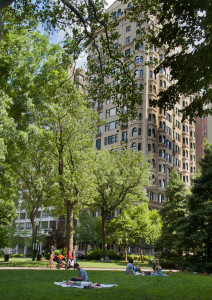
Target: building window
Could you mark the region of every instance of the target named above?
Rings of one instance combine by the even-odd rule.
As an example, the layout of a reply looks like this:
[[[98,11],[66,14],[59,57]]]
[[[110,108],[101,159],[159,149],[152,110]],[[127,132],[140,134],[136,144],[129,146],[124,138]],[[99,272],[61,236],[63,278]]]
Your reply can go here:
[[[122,13],[121,9],[119,9],[117,13],[117,16],[120,17]]]
[[[153,73],[154,72],[150,71],[149,76],[151,79],[153,77]]]
[[[153,59],[154,58],[150,57],[150,63],[153,63]]]
[[[148,151],[151,152],[151,144],[148,144]]]
[[[126,44],[129,44],[130,42],[130,36],[128,37],[126,37]]]
[[[138,64],[139,62],[139,56],[136,56],[135,59],[135,64]]]
[[[141,136],[141,128],[139,128],[138,131],[138,135]]]
[[[206,136],[206,130],[203,130],[203,136]]]
[[[132,149],[135,150],[137,150],[137,146],[136,143],[133,143],[132,145]]]
[[[123,142],[127,142],[128,140],[128,132],[126,131],[124,132],[122,132],[122,140]]]
[[[126,50],[125,51],[125,58],[129,57],[131,52],[131,51],[132,50],[128,49]]]
[[[126,27],[126,32],[130,32],[131,30],[131,25]]]
[[[139,74],[139,71],[137,70],[135,70],[134,75],[135,73],[135,78],[138,78]]]
[[[140,56],[140,63],[143,63],[143,56]]]
[[[132,137],[138,136],[137,135],[137,128],[133,128],[132,131]]]
[[[96,147],[97,149],[101,149],[101,139],[97,139],[96,142]]]

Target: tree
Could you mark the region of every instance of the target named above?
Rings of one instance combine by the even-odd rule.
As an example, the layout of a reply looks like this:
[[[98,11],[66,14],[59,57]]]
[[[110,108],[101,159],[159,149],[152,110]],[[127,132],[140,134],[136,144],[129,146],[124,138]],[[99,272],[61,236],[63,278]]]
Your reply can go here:
[[[46,206],[49,204],[46,196],[48,189],[49,180],[48,179],[53,168],[48,154],[48,150],[45,146],[45,139],[43,134],[44,130],[37,127],[33,124],[28,126],[28,128],[24,131],[17,130],[15,141],[8,146],[7,161],[11,173],[18,187],[20,198],[18,207],[25,210],[29,213],[29,217],[32,225],[32,243],[34,243],[36,236],[36,225],[35,220],[38,210],[42,205]]]
[[[16,30],[6,34],[2,41],[1,48],[2,60],[8,67],[9,72],[1,71],[5,75],[0,87],[11,98],[8,110],[8,117],[13,118],[16,124],[15,128],[16,138],[7,137],[10,147],[7,157],[11,167],[19,178],[19,183],[23,182],[23,191],[27,205],[33,200],[32,209],[32,216],[36,216],[36,211],[45,199],[52,200],[47,203],[56,206],[58,214],[66,213],[67,225],[67,247],[73,248],[73,213],[79,209],[87,200],[91,201],[92,187],[91,154],[93,147],[93,140],[99,120],[97,114],[91,111],[85,98],[70,80],[67,70],[71,60],[69,56],[58,45],[49,45],[48,39],[35,32],[32,33],[24,29],[20,28],[19,32]],[[16,54],[19,60],[12,61],[14,68],[10,70],[8,52],[14,58]],[[21,161],[20,170],[18,166]]]
[[[114,149],[111,153],[107,150],[99,151],[96,155],[94,173],[96,177],[97,193],[94,199],[93,207],[101,210],[102,226],[102,236],[104,257],[108,256],[107,255],[106,221],[110,214],[116,209],[122,207],[125,205],[132,205],[132,202],[146,200],[146,192],[145,187],[150,185],[150,164],[147,156],[144,160],[142,153],[136,153],[132,150],[123,149],[120,153]]]
[[[1,115],[0,122],[0,196],[0,248],[2,248],[8,244],[9,234],[7,227],[11,224],[15,217],[16,213],[15,206],[15,202],[17,199],[17,186],[14,184],[13,179],[8,171],[5,167],[5,163],[7,152],[7,144],[5,138],[5,133],[13,135],[14,129],[14,123],[12,119],[8,117],[7,108],[9,103],[9,99],[0,91],[0,117]]]
[[[95,188],[93,170],[93,156],[95,155],[93,147],[93,140],[99,121],[97,113],[90,110],[90,108],[85,98],[76,88],[74,84],[66,79],[68,75],[64,75],[64,84],[60,86],[56,86],[50,85],[46,91],[45,103],[43,103],[43,115],[38,113],[38,123],[46,127],[45,138],[48,143],[49,155],[52,161],[54,168],[50,178],[48,198],[51,199],[51,203],[55,208],[55,212],[59,215],[66,214],[66,240],[67,248],[73,249],[73,224],[74,212],[77,215],[79,209],[91,202],[95,193]]]
[[[211,113],[210,109],[203,106],[211,102],[211,29],[211,1],[174,1],[153,0],[149,1],[132,0],[122,13],[128,19],[139,23],[137,31],[139,43],[146,41],[148,47],[154,44],[160,48],[165,48],[165,54],[157,69],[170,67],[172,79],[176,83],[160,93],[159,99],[154,103],[162,107],[172,108],[181,94],[187,96],[197,94],[193,102],[183,109],[183,115],[192,119],[198,116]],[[105,1],[101,0],[72,1],[66,0],[57,1],[52,0],[30,1],[23,0],[2,11],[2,19],[4,23],[5,10],[11,16],[15,15],[18,22],[22,19],[30,19],[32,15],[36,17],[48,28],[68,29],[71,25],[75,41],[70,43],[67,37],[67,50],[76,56],[80,53],[80,49],[86,49],[91,46],[96,53],[94,60],[89,62],[91,72],[95,71],[97,80],[90,86],[91,97],[95,99],[98,94],[101,100],[114,96],[114,102],[120,106],[120,114],[126,106],[129,114],[135,115],[134,104],[143,102],[134,79],[134,72],[133,55],[126,60],[127,64],[123,62],[124,56],[120,45],[114,50],[114,44],[119,37],[114,28],[118,20],[118,16],[114,14],[112,16],[105,12],[104,7]],[[107,76],[112,78],[114,83],[112,89],[104,80]],[[151,16],[155,16],[159,26],[153,23]],[[103,32],[99,40],[95,39],[100,31]],[[127,4],[129,0],[121,0],[122,3]],[[182,51],[173,51],[180,46]],[[115,97],[119,92],[120,98]],[[122,84],[115,84],[117,81]],[[142,23],[146,23],[144,28]]]
[[[160,211],[160,215],[162,216],[162,224],[161,235],[157,241],[155,249],[161,252],[160,254],[162,258],[170,258],[174,259],[176,257],[182,258],[182,251],[183,247],[182,244],[185,237],[185,233],[181,229],[182,223],[185,222],[185,218],[188,214],[187,203],[188,191],[185,185],[182,181],[176,169],[173,169],[170,175],[170,180],[168,185],[165,191],[165,194],[168,199],[168,201],[164,203],[163,207]]]
[[[90,74],[96,73],[96,80],[90,79],[92,84],[89,85],[89,97],[95,101],[104,101],[113,96],[114,102],[118,106],[120,117],[124,119],[128,116],[135,118],[136,114],[136,104],[142,104],[142,94],[140,91],[145,87],[140,84],[139,89],[135,77],[135,67],[133,54],[126,57],[122,50],[122,46],[119,43],[114,50],[114,43],[116,43],[120,35],[113,31],[118,19],[105,11],[104,7],[105,1],[101,0],[70,1],[66,0],[57,1],[45,0],[28,1],[23,0],[18,2],[15,6],[11,6],[2,11],[2,28],[10,26],[8,20],[12,17],[15,22],[20,23],[20,19],[24,22],[28,19],[30,24],[35,24],[35,18],[42,22],[47,29],[61,29],[66,30],[66,38],[64,42],[64,49],[75,58],[83,51],[87,51],[92,48],[96,54],[95,58],[89,57],[89,66]],[[123,13],[128,18],[129,16],[130,6]],[[113,82],[113,86],[104,80],[107,78],[111,78]],[[73,39],[67,34],[70,27],[73,35]],[[97,41],[97,34],[102,31],[101,38]],[[142,31],[143,41],[145,38],[145,31]]]
[[[142,246],[145,244],[151,244],[155,242],[159,235],[161,226],[160,217],[156,210],[149,211],[148,206],[148,198],[141,204],[135,204],[124,209],[121,212],[116,218],[113,218],[109,224],[110,235],[110,241],[115,243],[125,249],[125,259],[127,262],[127,249],[128,245],[135,245],[141,243],[141,254],[142,252]]]
[[[186,235],[184,239],[184,245],[185,249],[190,249],[190,253],[193,253],[192,257],[192,264],[197,264],[199,269],[205,269],[205,271],[211,272],[212,268],[212,195],[212,145],[205,141],[204,146],[204,156],[200,164],[200,174],[194,179],[193,184],[191,188],[191,194],[188,199],[188,207],[189,213],[186,219],[186,222],[184,228]]]
[[[75,231],[76,236],[76,240],[79,241],[84,242],[86,246],[85,247],[85,255],[87,255],[87,245],[98,241],[98,236],[96,230],[97,219],[95,218],[90,214],[85,212],[81,212],[78,217],[79,222],[79,226],[76,226]]]
[[[183,109],[184,118],[188,116],[192,120],[199,116],[212,114],[210,106],[206,108],[207,104],[211,103],[212,95],[212,90],[211,86],[212,80],[212,54],[211,50],[212,44],[212,33],[211,29],[212,21],[211,15],[212,1],[203,1],[199,0],[195,1],[179,1],[169,0],[167,1],[159,0],[160,8],[157,14],[157,21],[160,25],[159,30],[152,39],[152,43],[161,48],[165,48],[164,59],[157,68],[158,73],[160,68],[171,68],[171,76],[175,83],[159,94],[159,99],[156,103],[161,107],[172,108],[181,94],[188,96],[190,95],[195,96],[190,104]],[[174,49],[179,47],[181,51],[174,51]]]

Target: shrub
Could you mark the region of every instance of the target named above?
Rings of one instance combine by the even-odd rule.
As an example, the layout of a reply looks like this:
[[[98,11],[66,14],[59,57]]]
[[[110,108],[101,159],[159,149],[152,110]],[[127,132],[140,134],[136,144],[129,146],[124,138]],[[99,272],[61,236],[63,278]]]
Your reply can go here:
[[[59,254],[60,256],[61,252],[59,249],[54,251],[54,255],[58,256]]]
[[[140,261],[141,260],[141,256],[140,255],[132,254],[130,255],[127,256],[128,261],[129,259],[133,259],[135,261]]]
[[[24,257],[24,254],[13,254],[12,257],[16,258],[23,257]]]
[[[4,252],[0,252],[0,257],[4,257],[5,253],[4,255]]]
[[[87,253],[86,259],[91,260],[101,260],[99,259],[103,257],[103,249],[98,249],[94,250],[91,250],[91,251]],[[122,259],[122,255],[118,255],[113,249],[109,249],[107,252],[108,257],[112,260],[120,260]]]

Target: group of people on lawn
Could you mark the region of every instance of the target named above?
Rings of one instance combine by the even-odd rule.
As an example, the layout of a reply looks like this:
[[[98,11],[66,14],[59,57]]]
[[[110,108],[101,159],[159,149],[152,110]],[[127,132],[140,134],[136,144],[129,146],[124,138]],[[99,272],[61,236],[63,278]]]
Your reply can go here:
[[[73,277],[71,280],[62,282],[67,285],[74,286],[79,286],[83,283],[81,282],[88,282],[88,277],[86,271],[82,268],[80,266],[77,262],[74,266],[75,269],[79,271],[79,276],[77,277]],[[134,260],[130,259],[126,267],[126,272],[127,274],[138,275],[148,275],[143,272],[142,272],[140,267],[138,264],[134,269],[133,265],[133,261]],[[161,276],[169,276],[165,274],[163,274],[162,269],[160,265],[158,259],[154,260],[153,268],[153,272],[147,272],[150,276],[158,275]],[[94,283],[96,284],[92,284],[84,287],[95,288],[101,287],[99,283]]]
[[[135,268],[133,265],[133,259],[129,259],[129,261],[126,267],[126,272],[127,274],[136,275],[141,275],[143,276],[148,275],[152,276],[156,275],[163,276],[169,276],[165,274],[163,274],[162,269],[160,265],[158,260],[156,259],[154,260],[153,267],[153,272],[142,272],[140,267],[138,264]],[[169,270],[169,275],[171,274]]]

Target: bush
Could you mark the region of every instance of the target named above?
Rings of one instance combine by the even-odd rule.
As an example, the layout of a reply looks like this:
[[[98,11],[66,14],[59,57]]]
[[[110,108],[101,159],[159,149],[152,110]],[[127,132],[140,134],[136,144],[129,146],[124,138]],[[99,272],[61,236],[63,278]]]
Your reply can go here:
[[[140,255],[132,254],[130,255],[127,256],[128,261],[129,259],[133,259],[135,261],[140,261],[141,260],[141,256]]]
[[[16,258],[23,257],[24,257],[24,254],[13,254],[12,257]]]
[[[86,259],[91,260],[101,260],[99,259],[103,257],[103,249],[95,249],[97,250],[92,250],[87,254]],[[113,249],[109,249],[107,252],[107,254],[110,260],[120,260],[122,259],[122,255],[118,255]]]
[[[60,256],[61,252],[59,249],[54,251],[54,255],[58,256],[59,254]]]
[[[4,255],[4,252],[0,252],[0,257],[4,257],[5,253]]]

